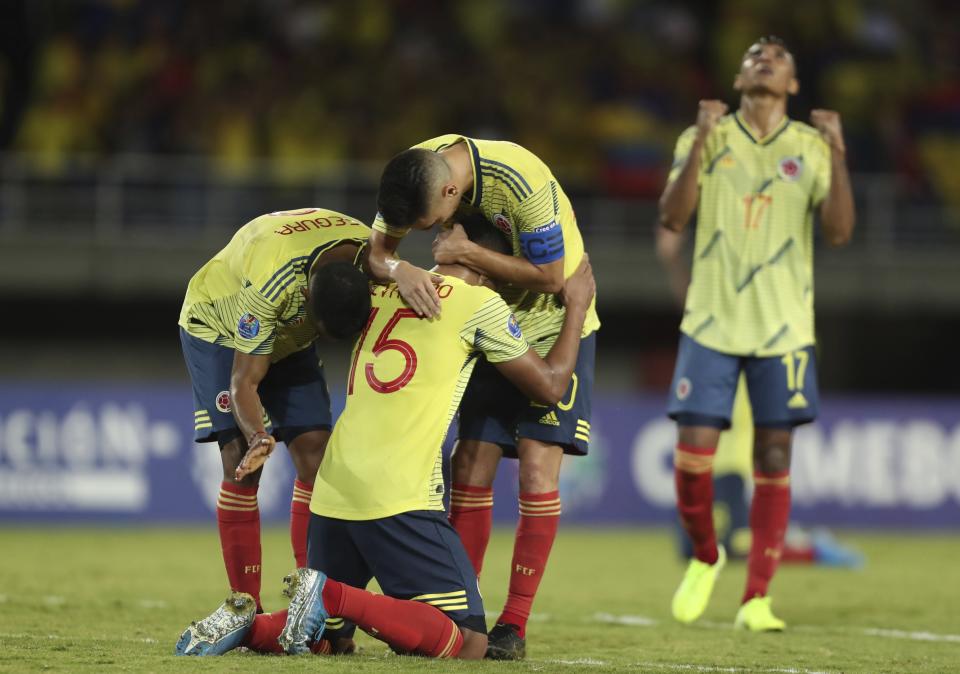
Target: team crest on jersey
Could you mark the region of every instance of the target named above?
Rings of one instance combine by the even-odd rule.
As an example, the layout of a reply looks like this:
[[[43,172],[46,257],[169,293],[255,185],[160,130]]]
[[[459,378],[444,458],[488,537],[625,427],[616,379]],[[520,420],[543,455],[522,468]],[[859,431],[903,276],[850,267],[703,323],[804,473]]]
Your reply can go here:
[[[215,402],[216,408],[223,413],[231,413],[231,400],[229,391],[224,390],[217,394]]]
[[[509,236],[512,232],[513,227],[512,224],[507,217],[503,214],[497,214],[494,219],[494,223],[496,227]]]
[[[778,174],[780,178],[786,181],[793,182],[799,179],[803,170],[803,162],[802,157],[796,157],[788,156],[782,158],[778,165]]]
[[[237,331],[240,336],[245,339],[252,339],[258,335],[260,328],[260,320],[249,312],[240,317],[238,324]]]
[[[517,340],[521,339],[522,335],[522,331],[517,320],[513,314],[511,314],[507,322],[507,329],[510,334]]]
[[[677,382],[676,393],[677,400],[686,400],[689,396],[692,390],[692,383],[687,377],[683,377]]]

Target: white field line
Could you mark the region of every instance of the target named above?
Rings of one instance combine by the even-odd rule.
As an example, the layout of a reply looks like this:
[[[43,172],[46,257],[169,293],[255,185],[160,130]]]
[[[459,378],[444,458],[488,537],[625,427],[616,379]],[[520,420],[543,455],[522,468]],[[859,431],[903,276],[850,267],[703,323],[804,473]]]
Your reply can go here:
[[[792,668],[755,668],[727,667],[681,663],[639,662],[635,662],[625,665],[618,663],[618,666],[625,666],[646,669],[705,672],[728,674],[738,674],[744,672],[760,672],[766,674],[831,674],[823,671]],[[575,666],[589,665],[596,666],[605,666],[609,664],[604,661],[587,658],[582,659],[566,660],[561,659],[541,661],[546,663]]]
[[[960,634],[940,634],[924,631],[911,631],[889,628],[841,628],[837,630],[810,625],[793,625],[788,627],[788,631],[798,631],[819,633],[852,631],[867,636],[918,641],[960,643]],[[617,624],[630,626],[651,627],[658,625],[657,620],[638,615],[616,615],[605,613],[597,613],[587,621],[611,624]],[[733,629],[732,623],[724,623],[712,621],[698,621],[695,626],[704,628],[729,631]]]

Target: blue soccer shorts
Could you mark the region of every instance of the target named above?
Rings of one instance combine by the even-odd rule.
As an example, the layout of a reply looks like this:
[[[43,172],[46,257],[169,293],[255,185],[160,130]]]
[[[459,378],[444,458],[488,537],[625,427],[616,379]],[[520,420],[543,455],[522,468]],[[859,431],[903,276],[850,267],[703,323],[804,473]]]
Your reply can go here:
[[[323,369],[314,351],[312,347],[294,353],[271,365],[266,375],[258,387],[258,393],[268,417],[264,422],[277,439],[289,443],[296,435],[309,430],[330,430],[332,422],[330,400]],[[230,383],[234,352],[231,348],[207,342],[191,335],[181,328],[180,337],[184,356],[192,383],[195,411],[194,422],[196,443],[216,440],[222,432],[240,432],[232,413]]]
[[[458,535],[448,521],[445,511],[421,510],[370,520],[343,520],[312,514],[308,534],[308,567],[322,571],[335,580],[364,590],[374,577],[384,594],[397,599],[418,601],[434,606],[458,625],[476,632],[486,633],[485,613],[475,572]],[[327,623],[325,638],[351,637],[356,627],[334,615]]]
[[[542,405],[531,401],[484,359],[477,363],[460,405],[458,432],[458,439],[484,441],[499,445],[505,458],[517,458],[516,446],[519,438],[527,438],[562,447],[565,454],[586,455],[589,449],[590,425],[595,359],[595,332],[581,340],[577,361],[571,382],[560,402],[551,406]]]
[[[684,426],[711,426],[723,429],[729,428],[735,393],[740,372],[745,375],[755,426],[789,428],[811,422],[817,417],[819,405],[815,352],[812,345],[780,355],[763,357],[729,355],[706,347],[684,334],[680,340],[678,356],[668,402],[668,415]]]

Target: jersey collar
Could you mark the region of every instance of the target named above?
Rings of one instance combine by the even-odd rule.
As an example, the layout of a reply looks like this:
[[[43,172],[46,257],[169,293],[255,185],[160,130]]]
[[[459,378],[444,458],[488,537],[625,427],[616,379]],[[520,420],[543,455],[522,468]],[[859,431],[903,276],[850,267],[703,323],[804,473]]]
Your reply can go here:
[[[480,155],[475,143],[470,138],[464,137],[463,138],[470,152],[471,162],[471,166],[473,173],[473,188],[469,200],[470,206],[479,207],[482,197],[482,180],[480,172]]]
[[[758,139],[750,129],[749,126],[743,118],[739,110],[736,110],[733,116],[736,123],[740,129],[753,143],[765,146],[770,144],[777,139],[789,125],[791,120],[785,115],[778,126],[770,133],[765,137]]]

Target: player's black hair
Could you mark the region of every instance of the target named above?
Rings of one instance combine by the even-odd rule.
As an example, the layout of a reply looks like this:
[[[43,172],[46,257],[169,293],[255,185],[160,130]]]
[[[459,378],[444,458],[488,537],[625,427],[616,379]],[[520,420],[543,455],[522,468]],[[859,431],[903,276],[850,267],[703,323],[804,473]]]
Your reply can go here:
[[[403,151],[392,158],[385,167],[382,174],[377,199],[377,205],[380,214],[388,225],[399,227],[410,227],[414,222],[425,214],[429,206],[429,194],[434,184],[443,161],[436,153],[423,149],[416,148]]]
[[[463,227],[468,238],[473,242],[485,248],[507,255],[512,255],[512,247],[502,232],[481,213],[472,213],[458,218],[458,220]]]
[[[309,284],[309,305],[312,316],[322,323],[325,333],[336,339],[350,338],[358,334],[363,328],[369,316],[371,305],[368,277],[352,264],[345,261],[329,262],[322,266],[311,276]]]
[[[776,45],[781,47],[786,51],[792,53],[786,43],[781,37],[774,35],[766,35],[760,37],[751,44],[768,45]]]

